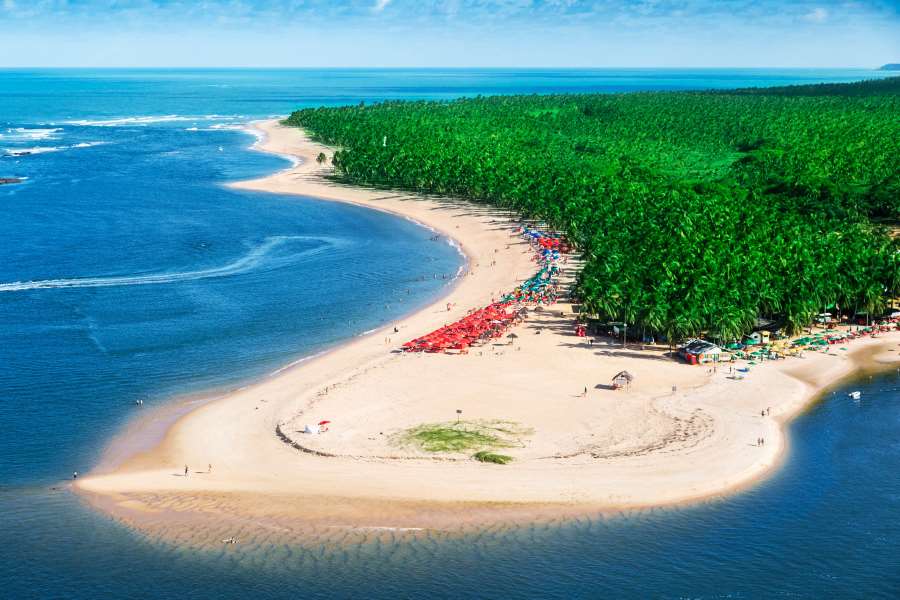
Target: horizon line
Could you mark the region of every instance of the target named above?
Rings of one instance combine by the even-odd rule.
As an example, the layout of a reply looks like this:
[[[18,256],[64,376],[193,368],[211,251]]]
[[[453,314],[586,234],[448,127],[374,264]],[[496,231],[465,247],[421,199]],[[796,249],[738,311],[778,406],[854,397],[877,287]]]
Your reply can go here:
[[[781,66],[769,65],[747,66],[712,66],[696,65],[674,66],[655,66],[651,65],[637,66],[519,66],[512,65],[492,66],[465,65],[451,66],[389,66],[367,65],[337,66],[284,66],[262,65],[237,66],[207,65],[144,65],[140,66],[128,65],[113,66],[109,65],[30,65],[14,66],[0,65],[0,70],[45,69],[144,69],[148,70],[153,69],[183,70],[196,69],[246,70],[255,69],[288,70],[327,70],[354,69],[385,70],[439,70],[472,69],[490,70],[509,69],[535,70],[542,69],[575,70],[634,69],[674,70],[685,69],[714,70],[730,69],[737,70],[770,69],[799,70],[831,69],[840,70],[879,70],[884,66],[898,63],[887,62],[876,66]]]

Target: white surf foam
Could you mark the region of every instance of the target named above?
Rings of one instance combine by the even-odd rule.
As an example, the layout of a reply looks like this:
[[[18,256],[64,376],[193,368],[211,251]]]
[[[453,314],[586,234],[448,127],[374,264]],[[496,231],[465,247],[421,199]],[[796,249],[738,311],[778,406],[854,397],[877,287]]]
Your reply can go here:
[[[4,132],[0,134],[0,139],[11,141],[17,141],[42,140],[57,137],[58,132],[63,130],[60,128],[30,128],[18,127],[16,128],[9,128]]]
[[[304,236],[271,236],[240,258],[223,266],[198,270],[141,275],[105,277],[91,277],[0,283],[0,292],[11,292],[41,289],[84,288],[141,285],[166,284],[192,280],[230,276],[250,271],[263,264],[268,254],[277,247],[288,241],[306,239],[321,241],[332,246],[332,241],[325,238]],[[310,254],[322,248],[315,248],[294,255]]]
[[[293,367],[321,356],[327,353],[327,350],[323,350],[308,356],[306,356],[291,362],[271,372],[270,375],[271,376],[277,375]]]
[[[64,121],[68,124],[83,126],[111,127],[129,125],[145,126],[150,124],[170,122],[198,121],[235,120],[242,117],[238,115],[220,115],[216,114],[206,115],[174,115],[144,116],[135,116],[93,120],[87,119]]]
[[[216,123],[211,125],[203,127],[193,126],[185,128],[186,131],[243,131],[251,134],[257,137],[258,133],[254,130],[250,129],[244,124],[232,123]]]
[[[29,147],[25,148],[19,147],[9,147],[5,148],[6,154],[10,156],[24,156],[59,151],[65,147],[53,146],[48,147]]]
[[[75,148],[87,148],[105,144],[109,142],[95,141],[91,142],[83,142],[68,146],[50,146],[28,147],[5,147],[6,154],[10,156],[25,156],[58,151]]]
[[[447,244],[457,251],[458,254],[465,257],[465,254],[461,246],[457,241],[457,240],[451,237],[447,236],[446,239]]]
[[[91,120],[87,119],[66,121],[67,124],[83,126],[88,126],[109,127],[125,125],[145,125],[155,123],[189,120],[187,118],[176,115],[166,115],[160,116],[126,117],[102,120]]]

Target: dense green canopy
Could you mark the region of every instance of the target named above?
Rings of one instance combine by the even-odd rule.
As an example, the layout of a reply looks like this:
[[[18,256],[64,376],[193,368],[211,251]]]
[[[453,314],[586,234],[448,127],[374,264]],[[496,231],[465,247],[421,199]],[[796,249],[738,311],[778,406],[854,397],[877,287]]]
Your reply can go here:
[[[758,317],[777,318],[794,330],[808,323],[824,306],[838,304],[846,311],[878,312],[898,287],[898,246],[881,223],[896,222],[900,213],[900,79],[855,84],[705,92],[476,97],[448,102],[387,102],[370,106],[308,109],[294,112],[287,122],[307,129],[316,139],[341,148],[334,156],[335,176],[357,184],[394,187],[462,197],[518,211],[524,217],[544,220],[570,237],[587,260],[577,286],[583,302],[593,313],[675,338],[713,331],[730,338],[750,330]]]

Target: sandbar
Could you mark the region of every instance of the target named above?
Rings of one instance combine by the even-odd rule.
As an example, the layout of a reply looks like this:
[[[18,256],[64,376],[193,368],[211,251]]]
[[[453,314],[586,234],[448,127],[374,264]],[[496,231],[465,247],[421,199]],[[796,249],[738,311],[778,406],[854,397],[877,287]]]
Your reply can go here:
[[[576,307],[564,300],[515,327],[518,338],[484,346],[463,355],[400,353],[399,345],[457,319],[508,291],[537,270],[531,249],[515,232],[515,219],[482,206],[401,192],[344,186],[326,178],[330,167],[315,160],[321,152],[330,157],[333,150],[310,140],[301,130],[270,121],[256,123],[260,150],[294,158],[292,167],[264,178],[232,184],[235,188],[347,202],[412,219],[457,242],[466,257],[466,267],[441,300],[380,330],[355,339],[319,357],[290,366],[261,381],[215,397],[178,418],[154,444],[78,480],[74,487],[94,504],[130,524],[174,538],[193,532],[211,541],[239,529],[257,528],[290,536],[307,528],[363,531],[368,528],[409,531],[515,519],[549,519],[680,503],[727,494],[760,479],[783,460],[787,449],[786,424],[810,405],[822,390],[868,365],[897,366],[897,333],[854,341],[846,351],[815,352],[754,367],[742,381],[729,376],[728,367],[686,366],[667,357],[664,348],[648,349],[603,337],[592,343],[574,334]],[[512,421],[531,431],[514,447],[503,450],[515,459],[508,465],[479,463],[464,453],[439,455],[396,445],[395,434],[411,426],[454,419],[460,409],[465,419]],[[611,390],[610,379],[622,369],[635,375],[629,390]],[[304,424],[331,420],[330,432],[316,436],[302,434]],[[571,282],[578,264],[573,258],[563,268],[563,284]]]

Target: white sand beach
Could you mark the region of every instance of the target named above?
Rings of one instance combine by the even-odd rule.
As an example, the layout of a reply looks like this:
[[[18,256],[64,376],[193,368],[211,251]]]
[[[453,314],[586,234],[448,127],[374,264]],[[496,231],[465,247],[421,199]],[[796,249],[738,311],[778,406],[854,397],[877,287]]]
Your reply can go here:
[[[165,523],[179,523],[178,531],[208,532],[211,539],[236,525],[292,532],[293,523],[325,523],[333,527],[423,527],[593,513],[608,509],[666,505],[723,494],[757,480],[780,462],[787,448],[785,426],[827,386],[867,365],[898,365],[898,334],[854,341],[848,349],[755,365],[743,381],[729,378],[727,367],[688,366],[665,357],[662,350],[644,350],[605,338],[593,344],[575,335],[573,307],[565,301],[529,318],[513,330],[519,338],[473,350],[467,355],[397,353],[397,347],[491,302],[537,271],[527,244],[514,235],[514,222],[485,208],[399,193],[338,185],[323,179],[329,168],[316,163],[315,156],[332,150],[309,141],[300,131],[271,121],[256,125],[264,133],[259,149],[298,158],[297,165],[263,179],[233,184],[236,188],[301,195],[356,204],[410,218],[458,241],[468,260],[468,270],[440,301],[394,324],[246,387],[217,397],[178,419],[153,447],[115,462],[116,468],[80,478],[76,486],[91,502],[131,524],[165,531]],[[465,453],[441,455],[445,460],[397,443],[395,435],[408,427],[456,419],[458,409],[465,420],[510,420],[528,431],[515,446],[502,450],[515,459],[508,465],[482,464]],[[635,375],[628,390],[610,390],[611,377],[623,369]],[[315,436],[303,434],[304,424],[330,420],[330,432]],[[298,450],[276,434],[276,428],[289,440],[319,454]],[[576,263],[564,266],[563,281],[572,280]]]

